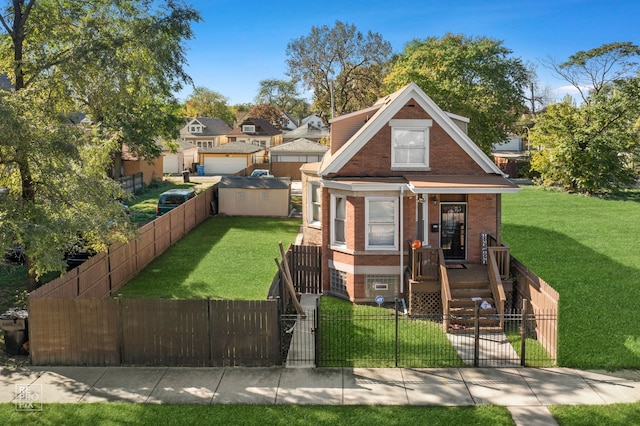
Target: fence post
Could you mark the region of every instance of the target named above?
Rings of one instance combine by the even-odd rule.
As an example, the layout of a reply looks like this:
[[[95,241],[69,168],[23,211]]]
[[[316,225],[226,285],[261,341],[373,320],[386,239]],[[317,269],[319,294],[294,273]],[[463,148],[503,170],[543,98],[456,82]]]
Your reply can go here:
[[[520,363],[523,368],[526,363],[526,340],[528,324],[528,299],[523,299],[522,315],[521,328],[520,333],[521,331],[521,358]]]
[[[320,323],[319,319],[320,315],[320,300],[319,296],[316,300],[316,307],[314,317],[314,343],[315,341],[314,350],[314,364],[317,368],[318,364],[318,357],[320,348],[319,347],[320,337],[319,339],[320,331]]]
[[[124,361],[124,344],[125,346],[124,337],[124,323],[122,303],[122,295],[118,294],[117,298],[119,330],[119,365],[123,365]]]
[[[480,337],[480,329],[479,310],[480,300],[475,300],[474,313],[474,359],[473,363],[474,367],[479,367],[479,355],[480,349],[479,345]]]
[[[398,298],[396,297],[394,298],[395,318],[395,365],[396,369],[398,367],[399,347],[399,325],[398,304]]]

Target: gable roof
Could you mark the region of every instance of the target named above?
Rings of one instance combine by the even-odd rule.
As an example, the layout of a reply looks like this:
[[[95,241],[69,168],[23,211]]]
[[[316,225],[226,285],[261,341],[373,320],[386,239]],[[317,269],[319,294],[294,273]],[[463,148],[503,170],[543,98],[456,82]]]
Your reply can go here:
[[[256,118],[247,118],[239,125],[230,132],[227,136],[241,136],[245,135],[262,136],[273,136],[283,133],[274,126],[267,120]],[[255,133],[246,133],[242,131],[243,125],[251,125],[251,124],[255,125]]]
[[[320,139],[324,137],[327,137],[331,134],[327,128],[321,128],[316,126],[311,123],[307,123],[294,130],[283,133],[283,139],[289,139],[308,138]]]
[[[329,148],[316,142],[304,138],[300,138],[290,142],[281,145],[275,146],[269,149],[270,152],[284,153],[309,154],[321,154],[325,153]]]
[[[218,188],[232,188],[255,189],[289,189],[291,183],[288,178],[279,178],[275,177],[271,178],[255,177],[227,176],[222,176]]]
[[[266,150],[259,146],[243,142],[234,141],[216,147],[210,148],[199,148],[199,152],[206,153],[231,154],[249,154]]]
[[[187,119],[186,125],[180,130],[180,136],[183,137],[195,136],[199,137],[210,136],[219,136],[228,134],[232,130],[222,119],[213,117],[198,117],[196,118]],[[193,133],[189,132],[189,126],[194,124],[198,124],[203,126],[203,130],[202,133]]]
[[[352,157],[360,151],[364,146],[381,128],[387,124],[404,105],[412,99],[420,105],[432,118],[469,156],[486,173],[505,175],[480,149],[454,122],[449,114],[440,109],[431,98],[412,82],[397,91],[378,100],[372,107],[332,119],[330,123],[333,123],[366,113],[370,114],[370,118],[332,155],[326,155],[321,164],[319,171],[319,176],[326,176],[333,173],[338,173]]]

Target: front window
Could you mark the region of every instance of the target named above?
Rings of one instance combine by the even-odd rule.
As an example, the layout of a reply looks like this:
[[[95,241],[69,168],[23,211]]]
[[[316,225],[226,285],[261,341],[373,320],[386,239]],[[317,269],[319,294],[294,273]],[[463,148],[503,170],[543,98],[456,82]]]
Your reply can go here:
[[[429,169],[429,128],[432,122],[431,120],[391,120],[390,125],[392,128],[392,167],[398,169]]]
[[[255,125],[243,125],[242,128],[242,132],[245,133],[255,133]]]
[[[342,246],[346,245],[346,238],[345,234],[346,228],[346,197],[337,195],[332,195],[332,228],[331,237],[332,244]]]
[[[317,225],[321,225],[321,214],[322,210],[321,205],[321,186],[317,183],[311,183],[309,186],[309,200],[308,221],[310,224]]]
[[[388,198],[367,198],[366,203],[366,248],[370,250],[385,249],[397,249],[398,245],[397,229],[398,203],[397,198]]]

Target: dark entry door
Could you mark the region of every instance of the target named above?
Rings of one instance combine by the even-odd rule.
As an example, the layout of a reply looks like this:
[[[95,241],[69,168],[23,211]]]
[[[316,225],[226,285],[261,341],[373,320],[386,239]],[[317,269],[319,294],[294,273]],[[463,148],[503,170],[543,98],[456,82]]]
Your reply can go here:
[[[466,204],[462,203],[441,203],[441,210],[440,227],[441,231],[440,236],[440,246],[443,250],[444,255],[446,259],[464,260],[466,257]]]

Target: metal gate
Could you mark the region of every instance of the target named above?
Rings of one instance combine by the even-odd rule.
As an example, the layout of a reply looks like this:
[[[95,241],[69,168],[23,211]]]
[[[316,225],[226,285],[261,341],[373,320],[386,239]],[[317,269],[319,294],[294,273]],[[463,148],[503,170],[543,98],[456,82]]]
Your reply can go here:
[[[281,315],[282,345],[282,365],[293,367],[454,367],[555,366],[555,353],[550,348],[556,348],[555,333],[549,333],[546,329],[556,329],[557,317],[555,313],[534,315],[526,312],[514,311],[504,315],[504,328],[488,330],[480,327],[479,315],[471,314],[467,321],[472,326],[444,331],[442,325],[450,323],[441,315],[404,315],[404,310],[391,307],[374,308],[367,312],[352,310],[341,312],[321,310],[319,305],[314,309],[305,309],[305,315],[290,313]],[[553,341],[546,341],[550,335]]]

